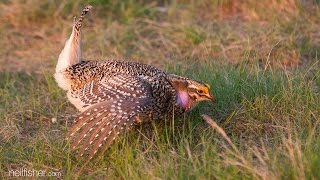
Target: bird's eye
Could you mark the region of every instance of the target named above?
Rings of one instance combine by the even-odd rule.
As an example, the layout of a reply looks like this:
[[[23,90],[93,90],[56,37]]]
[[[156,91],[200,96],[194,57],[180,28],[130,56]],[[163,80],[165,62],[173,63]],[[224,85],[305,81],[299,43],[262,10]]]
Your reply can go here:
[[[197,90],[198,95],[199,94],[202,94],[203,92],[203,90]]]

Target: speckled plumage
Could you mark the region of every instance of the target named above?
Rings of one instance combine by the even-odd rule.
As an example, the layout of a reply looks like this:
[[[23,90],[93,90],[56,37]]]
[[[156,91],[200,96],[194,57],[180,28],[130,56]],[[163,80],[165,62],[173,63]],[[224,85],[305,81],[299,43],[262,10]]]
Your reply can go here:
[[[209,93],[209,85],[177,75],[169,74],[153,66],[136,62],[130,62],[118,60],[98,61],[82,61],[77,55],[81,54],[80,43],[80,30],[83,17],[91,8],[86,6],[79,21],[75,21],[72,34],[66,44],[59,57],[55,77],[59,86],[67,91],[69,101],[81,111],[67,135],[67,137],[72,139],[72,148],[80,147],[79,150],[80,155],[87,154],[91,159],[99,150],[101,154],[115,139],[123,130],[131,128],[135,122],[139,123],[162,118],[167,115],[178,115],[183,113],[188,110],[198,102],[204,100],[212,100],[213,96]]]

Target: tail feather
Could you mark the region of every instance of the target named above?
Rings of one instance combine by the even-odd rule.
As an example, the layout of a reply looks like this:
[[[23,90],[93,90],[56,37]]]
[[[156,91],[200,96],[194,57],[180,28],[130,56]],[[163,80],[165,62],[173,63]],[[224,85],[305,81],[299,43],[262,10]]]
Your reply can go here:
[[[125,116],[121,118],[121,119],[117,121],[113,121],[113,124],[110,126],[103,132],[102,133],[94,143],[91,148],[89,154],[89,159],[90,159],[98,152],[99,148],[101,153],[103,153],[104,150],[110,146],[110,145],[116,138],[125,127],[128,127],[133,125],[134,121],[133,115],[129,116]]]
[[[115,139],[125,127],[127,127],[132,126],[134,122],[134,118],[133,117],[136,113],[134,112],[129,113],[131,114],[126,114],[124,115],[120,118],[115,121],[113,121],[111,126],[110,126],[98,136],[98,138],[94,141],[95,143],[93,144],[89,153],[89,158],[92,158],[103,144],[104,146],[102,147],[108,147]],[[99,151],[103,151],[103,149],[102,149]]]
[[[72,32],[69,38],[66,42],[64,47],[59,56],[57,66],[56,64],[56,69],[55,78],[58,84],[62,89],[66,90],[70,89],[68,83],[64,77],[63,75],[63,71],[70,66],[81,62],[81,53],[82,55],[81,48],[81,32],[82,22],[84,18],[87,13],[91,8],[91,6],[86,6],[82,12],[82,13],[78,20],[77,21],[76,16],[74,19],[74,23]]]
[[[103,151],[109,147],[112,142],[117,138],[124,129],[130,129],[135,121],[139,121],[141,117],[143,119],[148,117],[151,118],[154,109],[151,91],[151,86],[145,81],[138,78],[133,78],[131,79],[127,77],[125,84],[114,83],[123,81],[115,81],[124,75],[120,74],[106,80],[97,81],[95,86],[92,87],[89,93],[84,89],[85,93],[83,93],[85,98],[89,98],[89,101],[97,97],[104,97],[106,93],[113,97],[96,104],[92,104],[89,108],[78,116],[75,123],[66,136],[71,139],[72,148],[79,147],[78,153],[81,155],[85,154],[90,159],[98,152],[103,153]],[[134,88],[139,86],[140,90],[133,92]],[[113,87],[113,92],[109,89]]]
[[[68,134],[68,137],[73,137],[72,143],[71,147],[74,148],[80,145],[79,154],[81,156],[85,154],[91,159],[99,151],[101,155],[101,153],[110,146],[110,145],[122,131],[126,129],[130,129],[141,111],[135,106],[129,106],[133,103],[131,101],[127,101],[121,105],[120,111],[116,112],[114,110],[114,103],[106,103],[96,105],[84,112],[80,114],[76,123],[72,128]],[[140,108],[144,109],[148,106],[147,104]]]
[[[91,117],[90,120],[94,119],[93,121],[85,123],[85,125],[83,125],[83,129],[79,134],[74,140],[71,146],[73,150],[76,146],[81,143],[81,141],[85,138],[87,138],[87,136],[92,130],[97,129],[96,126],[99,127],[99,123],[101,123],[101,119],[102,120],[106,118],[106,116],[99,115],[101,116],[95,117],[97,118]]]
[[[75,24],[75,29],[79,31],[80,31],[80,30],[82,26],[82,22],[85,17],[85,15],[89,12],[92,7],[92,6],[89,5],[85,7],[82,12],[78,20],[77,21],[75,16],[75,22],[74,26]]]
[[[115,117],[111,118],[113,117],[108,116],[103,118],[104,120],[105,121],[101,122],[100,126],[99,126],[93,130],[89,138],[87,138],[80,150],[79,153],[81,157],[87,150],[88,150],[90,146],[93,142],[94,141],[99,137],[100,133],[103,133],[104,131],[108,131],[111,123],[114,121]]]
[[[87,110],[82,113],[77,117],[73,126],[69,131],[67,134],[66,138],[68,139],[74,135],[77,132],[84,126],[92,121],[94,119],[91,117],[95,117],[97,114],[101,113],[101,110],[103,110],[104,106],[100,106],[100,104],[96,104],[98,105],[91,106],[93,107]]]

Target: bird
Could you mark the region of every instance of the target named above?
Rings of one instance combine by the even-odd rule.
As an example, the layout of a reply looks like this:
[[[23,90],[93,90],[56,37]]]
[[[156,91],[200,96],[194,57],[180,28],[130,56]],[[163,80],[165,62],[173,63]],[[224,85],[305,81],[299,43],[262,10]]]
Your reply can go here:
[[[130,130],[134,124],[147,122],[164,119],[165,117],[180,116],[192,109],[195,105],[202,101],[209,101],[213,102],[216,98],[210,93],[210,85],[190,78],[168,73],[152,65],[118,59],[102,60],[84,60],[81,56],[81,29],[83,21],[86,15],[93,6],[88,5],[83,10],[79,18],[74,17],[72,31],[59,56],[55,71],[54,77],[59,87],[66,91],[68,100],[80,111],[66,135],[66,139],[70,141],[70,145],[73,150],[77,149],[79,157],[84,155],[90,159],[96,156],[101,156],[104,152],[121,133]]]

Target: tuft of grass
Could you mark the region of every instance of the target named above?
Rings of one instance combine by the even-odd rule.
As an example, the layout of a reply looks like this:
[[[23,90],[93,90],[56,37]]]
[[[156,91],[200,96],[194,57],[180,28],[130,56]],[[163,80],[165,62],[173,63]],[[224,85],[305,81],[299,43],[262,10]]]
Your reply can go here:
[[[244,1],[214,0],[192,1],[174,1],[170,2],[154,1],[135,1],[131,0],[119,1],[98,0],[52,1],[31,0],[26,2],[19,0],[15,1],[0,2],[1,15],[0,20],[0,33],[3,39],[0,43],[0,67],[6,66],[6,69],[15,70],[19,67],[18,71],[39,71],[36,67],[47,70],[51,69],[66,39],[71,31],[73,17],[78,14],[85,5],[90,4],[95,6],[86,19],[83,31],[85,59],[89,59],[122,57],[162,66],[167,63],[171,63],[177,59],[182,63],[187,63],[183,60],[190,58],[210,59],[223,59],[233,64],[238,64],[249,54],[257,57],[262,64],[278,67],[285,66],[289,68],[309,63],[309,59],[317,57],[319,20],[318,7],[317,2],[302,2],[294,0],[285,0],[268,2]]]
[[[319,36],[319,5],[318,1],[273,0],[259,3],[253,0],[241,1],[222,0],[182,1],[139,1],[80,0],[72,1],[9,0],[0,2],[0,52],[0,179],[11,179],[7,172],[22,168],[61,173],[63,179],[85,178],[100,179],[262,179],[320,179],[320,128],[320,105]],[[93,11],[86,18],[83,30],[84,59],[100,59],[117,58],[143,62],[165,68],[168,72],[182,75],[208,83],[217,99],[214,104],[202,103],[183,117],[171,119],[136,126],[133,131],[128,132],[108,149],[102,158],[91,162],[86,167],[82,167],[84,159],[78,160],[70,149],[68,142],[63,139],[77,111],[68,103],[64,92],[58,88],[52,76],[57,57],[71,31],[73,16],[79,14],[83,6],[89,4],[94,5]],[[224,136],[204,122],[200,115],[206,113],[226,132]]]
[[[186,29],[185,32],[187,38],[191,40],[192,44],[196,44],[195,45],[199,44],[205,40],[206,39],[205,34],[198,31],[194,29],[190,28],[191,29]]]
[[[9,170],[22,167],[58,172],[62,172],[64,178],[74,178],[77,173],[82,178],[113,178],[136,179],[176,179],[195,178],[206,179],[249,178],[274,179],[283,178],[298,179],[319,178],[319,150],[320,146],[319,93],[317,84],[319,77],[319,63],[291,71],[283,70],[265,70],[257,64],[243,64],[237,67],[226,64],[209,62],[196,66],[171,67],[170,72],[184,75],[207,82],[211,85],[218,102],[214,104],[202,104],[184,117],[176,119],[169,119],[139,126],[124,136],[108,150],[101,159],[91,162],[80,171],[82,165],[70,150],[67,142],[64,141],[64,137],[75,110],[67,103],[63,93],[54,84],[52,77],[45,74],[41,76],[4,73],[0,84],[1,94],[1,105],[5,110],[1,115],[1,147],[0,155],[1,167],[0,173],[3,178],[8,178],[7,174]],[[234,144],[233,148],[222,141],[219,133],[210,128],[200,117],[201,112],[210,114],[224,130]],[[51,118],[57,118],[57,123],[52,123]],[[306,80],[305,75],[312,76]],[[8,137],[2,138],[9,134],[13,134]],[[308,71],[314,71],[312,75]]]

